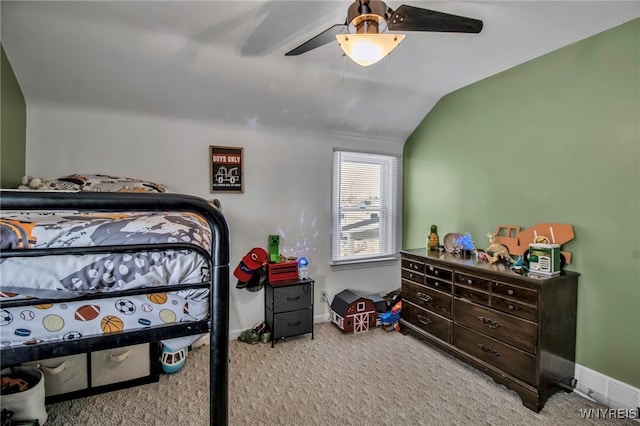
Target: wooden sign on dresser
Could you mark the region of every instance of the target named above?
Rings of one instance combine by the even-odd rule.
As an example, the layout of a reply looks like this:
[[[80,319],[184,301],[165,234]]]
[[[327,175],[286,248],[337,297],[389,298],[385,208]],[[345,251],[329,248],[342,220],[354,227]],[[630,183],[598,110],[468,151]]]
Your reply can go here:
[[[551,395],[560,390],[572,391],[575,362],[575,340],[578,273],[565,271],[554,277],[531,274],[519,275],[503,264],[489,264],[471,257],[435,252],[422,249],[401,250],[402,262],[401,274],[403,306],[400,322],[402,331],[419,337],[489,375],[496,381],[517,392],[526,407],[539,412]]]

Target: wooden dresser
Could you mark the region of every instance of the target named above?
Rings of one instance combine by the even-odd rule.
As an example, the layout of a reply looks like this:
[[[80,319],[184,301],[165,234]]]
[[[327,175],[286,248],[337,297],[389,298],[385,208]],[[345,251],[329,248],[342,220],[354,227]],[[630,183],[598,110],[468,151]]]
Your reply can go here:
[[[520,276],[501,263],[492,265],[474,258],[416,249],[401,251],[402,261],[401,275],[403,305],[400,322],[403,331],[421,338],[487,374],[495,380],[518,393],[526,407],[539,412],[550,395],[562,389],[570,391],[573,383],[575,352],[576,313],[578,273],[566,272],[554,277],[529,274]]]

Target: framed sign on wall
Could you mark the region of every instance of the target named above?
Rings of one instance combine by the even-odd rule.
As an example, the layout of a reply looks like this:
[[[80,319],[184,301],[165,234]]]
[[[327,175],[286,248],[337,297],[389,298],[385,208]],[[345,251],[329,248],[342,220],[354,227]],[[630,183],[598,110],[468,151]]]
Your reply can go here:
[[[243,148],[222,146],[210,146],[210,192],[244,193],[243,165]]]

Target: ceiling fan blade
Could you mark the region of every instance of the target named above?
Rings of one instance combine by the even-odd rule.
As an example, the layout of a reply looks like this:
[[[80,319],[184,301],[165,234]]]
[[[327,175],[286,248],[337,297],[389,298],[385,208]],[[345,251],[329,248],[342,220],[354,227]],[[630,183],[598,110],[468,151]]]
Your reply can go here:
[[[258,25],[242,45],[240,52],[242,56],[263,56],[282,46],[284,46],[308,26],[312,26],[322,22],[327,22],[325,18],[335,10],[335,5],[330,2],[319,1],[309,2],[273,0],[259,2],[264,3],[255,13],[254,19],[262,19]],[[292,16],[304,16],[304,19],[291,19]]]
[[[402,5],[392,13],[388,23],[388,29],[394,31],[422,31],[445,32],[478,33],[483,29],[483,22],[479,20],[420,8],[406,5]]]
[[[336,24],[301,45],[286,53],[285,56],[291,56],[303,54],[311,50],[334,41],[336,41],[336,35],[348,33],[348,25]]]

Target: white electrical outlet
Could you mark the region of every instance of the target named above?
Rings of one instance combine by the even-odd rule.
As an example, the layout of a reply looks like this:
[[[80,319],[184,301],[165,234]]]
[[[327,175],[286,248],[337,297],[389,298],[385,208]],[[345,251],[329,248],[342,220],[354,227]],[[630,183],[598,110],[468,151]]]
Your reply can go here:
[[[327,304],[329,300],[328,299],[328,293],[325,289],[321,294],[322,294],[322,300],[323,302],[327,302]]]

